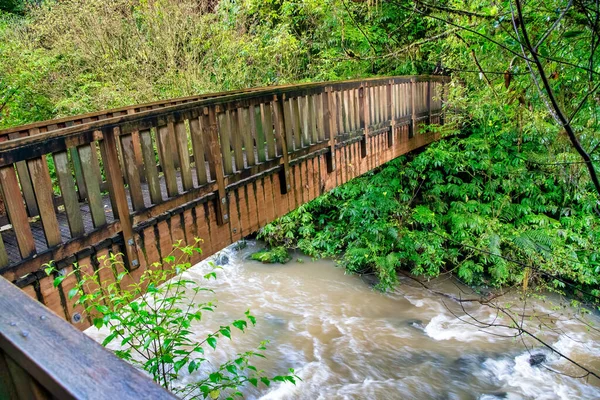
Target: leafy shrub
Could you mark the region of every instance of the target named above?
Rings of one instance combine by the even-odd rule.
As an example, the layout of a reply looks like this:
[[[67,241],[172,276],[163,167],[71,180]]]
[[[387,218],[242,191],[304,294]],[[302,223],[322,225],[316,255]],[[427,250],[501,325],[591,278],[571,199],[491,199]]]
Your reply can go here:
[[[201,341],[195,342],[191,338],[194,325],[201,323],[207,314],[215,311],[216,305],[213,300],[201,301],[197,298],[204,294],[213,295],[214,291],[201,286],[198,282],[184,278],[182,274],[192,266],[187,261],[192,254],[202,252],[198,247],[177,244],[172,255],[165,258],[163,264],[155,263],[151,268],[144,271],[138,283],[124,284],[129,281],[128,272],[115,273],[124,270],[120,255],[114,254],[102,259],[103,265],[96,271],[78,265],[67,275],[60,275],[52,265],[47,266],[46,273],[55,275],[54,286],[58,286],[68,276],[74,274],[79,278],[77,284],[67,295],[74,305],[83,307],[85,314],[97,328],[107,327],[109,332],[102,345],[116,344],[119,349],[115,351],[117,356],[148,372],[157,383],[185,399],[227,397],[242,396],[239,389],[248,383],[254,386],[261,384],[268,386],[273,382],[290,382],[295,384],[297,377],[291,368],[288,375],[268,377],[251,363],[253,359],[263,357],[262,351],[266,349],[267,341],[261,342],[257,349],[238,354],[232,359],[207,371],[200,368],[210,363],[205,354],[206,349],[215,349],[223,338],[231,339],[235,331],[245,332],[248,327],[255,325],[256,319],[249,310],[244,313],[244,317],[222,326]],[[183,371],[199,375],[194,382],[182,385],[177,382]],[[216,268],[213,264],[213,269],[204,276],[205,280],[217,279]],[[114,280],[101,279],[107,275],[113,276]]]
[[[256,252],[251,255],[251,259],[265,263],[273,264],[274,263],[279,263],[284,264],[291,260],[287,249],[283,245],[278,247],[268,249],[264,249]]]

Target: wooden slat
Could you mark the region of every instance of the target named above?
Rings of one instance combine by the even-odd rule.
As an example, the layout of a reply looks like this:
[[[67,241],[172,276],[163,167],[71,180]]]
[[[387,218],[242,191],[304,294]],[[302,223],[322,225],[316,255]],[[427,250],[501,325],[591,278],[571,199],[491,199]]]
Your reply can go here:
[[[292,98],[290,100],[292,116],[292,122],[294,139],[293,146],[291,142],[287,142],[289,152],[302,148],[302,128],[300,111],[299,106],[300,98]]]
[[[146,179],[149,188],[151,201],[154,204],[158,204],[163,201],[162,196],[156,163],[156,158],[150,130],[143,130],[139,132],[143,161],[144,162]]]
[[[15,163],[22,192],[25,202],[27,209],[28,215],[32,217],[39,215],[39,211],[35,199],[35,195],[33,190],[33,186],[30,178],[28,169],[26,161],[20,161]]]
[[[240,120],[239,124],[242,136],[243,144],[245,150],[246,158],[247,163],[248,167],[252,166],[256,164],[255,158],[254,147],[254,141],[252,131],[253,131],[252,124],[253,121],[250,119],[251,110],[253,114],[254,106],[250,106],[250,108],[245,107],[237,114]]]
[[[190,131],[194,156],[194,160],[196,169],[196,173],[198,181],[198,185],[207,184],[208,180],[205,159],[205,149],[204,138],[202,130],[200,124],[200,118],[192,118],[190,121]]]
[[[265,150],[265,135],[263,127],[262,114],[263,114],[262,109],[263,105],[254,107],[254,111],[250,113],[251,127],[256,143],[257,152],[258,158],[259,163],[265,162],[267,158]]]
[[[2,268],[8,266],[9,262],[9,260],[4,243],[1,233],[0,234],[0,268]]]
[[[222,156],[223,162],[223,167],[225,175],[230,175],[233,173],[233,169],[231,149],[231,131],[230,118],[229,111],[218,113],[218,129],[221,147]]]
[[[309,96],[304,96],[299,99],[300,103],[300,107],[302,122],[303,146],[306,147],[311,144],[310,133],[310,124],[309,101]]]
[[[97,169],[92,166],[93,161],[97,163],[97,158],[93,156],[93,152],[90,145],[83,145],[78,148],[79,157],[81,161],[82,171],[85,182],[86,193],[88,194],[88,202],[94,227],[97,228],[106,224],[106,217],[99,185],[100,179],[97,175]]]
[[[132,203],[133,210],[137,211],[145,208],[144,198],[141,186],[141,182],[138,165],[139,165],[136,159],[136,152],[133,139],[132,134],[125,134],[120,136],[121,146],[127,180],[129,187],[130,198]]]
[[[285,129],[284,114],[284,103],[283,98],[279,99],[274,95],[273,104],[275,133],[277,142],[281,144],[281,148],[283,163],[283,174],[280,178],[281,184],[281,193],[284,194],[290,192],[292,179],[289,163],[289,158],[287,144],[283,130]]]
[[[4,198],[4,202],[8,216],[13,227],[22,258],[26,258],[36,253],[35,245],[25,207],[16,175],[13,165],[0,168],[0,186]]]
[[[244,156],[242,148],[242,133],[240,129],[239,117],[240,111],[236,109],[237,110],[231,110],[230,114],[231,134],[234,153],[235,166],[235,170],[238,172],[242,171],[245,167],[244,166]]]
[[[55,168],[58,179],[64,206],[72,238],[78,237],[84,234],[85,231],[74,182],[69,163],[67,152],[62,152],[53,154]]]
[[[292,110],[291,106],[292,100],[285,100],[285,96],[282,102],[283,108],[283,112],[284,132],[282,132],[282,138],[285,137],[288,152],[293,150],[293,119]]]
[[[184,121],[175,122],[175,139],[179,160],[180,172],[182,180],[183,188],[186,191],[190,190],[194,187],[193,182],[190,163],[190,157],[188,145],[187,131],[186,126]]]
[[[203,126],[207,127],[208,131],[206,136],[208,143],[208,160],[210,168],[211,176],[214,176],[217,183],[217,214],[216,218],[219,225],[223,225],[229,221],[227,198],[225,189],[224,172],[222,161],[222,150],[219,143],[219,125],[217,121],[217,112],[214,106],[205,109],[204,113],[207,117],[206,126],[203,122]]]
[[[133,238],[133,232],[129,207],[125,191],[122,171],[119,163],[119,159],[117,153],[117,141],[115,137],[114,129],[110,128],[103,131],[104,139],[101,144],[104,148],[105,160],[105,168],[109,185],[109,189],[114,195],[116,206],[116,215],[120,222],[125,245],[124,245],[128,261],[132,263],[132,267],[138,266],[137,259],[137,252]]]
[[[317,118],[316,99],[319,97],[316,95],[310,95],[308,98],[308,115],[310,127],[311,134],[311,143],[313,144],[318,143],[319,139],[318,134],[319,136]]]
[[[12,379],[17,398],[21,400],[51,400],[52,396],[42,387],[20,366],[13,360],[10,357],[6,356],[5,360]]]
[[[275,144],[276,146],[273,127],[272,108],[271,103],[266,103],[262,106],[263,110],[263,126],[265,135],[265,139],[267,143],[267,154],[269,159],[273,159],[276,157]]]
[[[160,126],[157,130],[157,142],[159,151],[159,155],[163,173],[166,183],[168,197],[174,197],[178,195],[178,190],[177,181],[173,156],[173,149],[175,148],[174,139],[174,126],[171,121],[167,126]]]
[[[48,247],[52,247],[61,243],[61,238],[59,226],[54,206],[52,181],[49,174],[48,167],[45,158],[35,158],[27,162],[34,191],[46,240]]]
[[[324,104],[326,98],[326,94],[321,93],[315,96],[317,120],[317,125],[318,137],[319,141],[324,141],[326,137],[326,130],[324,126],[329,123],[325,121]]]
[[[35,199],[35,195],[33,189],[32,183],[30,179],[29,172],[25,161],[20,161],[15,164],[23,196],[28,214],[30,217],[37,216],[39,212]],[[8,139],[15,139],[19,137],[19,133],[13,133],[8,135]],[[31,130],[27,132],[30,134],[35,134],[39,132],[39,128],[38,130]]]

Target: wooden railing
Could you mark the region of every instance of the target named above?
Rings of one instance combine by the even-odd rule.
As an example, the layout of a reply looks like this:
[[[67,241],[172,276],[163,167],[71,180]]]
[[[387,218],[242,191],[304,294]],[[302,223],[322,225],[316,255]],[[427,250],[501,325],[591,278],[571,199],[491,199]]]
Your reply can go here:
[[[64,293],[70,289],[66,279],[57,293],[39,267],[53,259],[59,267],[69,268],[74,261],[96,266],[98,256],[111,251],[124,253],[126,267],[132,271],[141,270],[166,255],[173,241],[202,237],[205,256],[254,231],[268,222],[326,191],[399,155],[435,140],[435,134],[416,135],[421,123],[442,123],[443,77],[416,76],[383,78],[266,88],[186,98],[34,124],[0,132],[0,181],[6,212],[3,220],[0,215],[0,273],[57,312],[72,320],[79,314],[66,303]]]
[[[51,312],[41,304],[31,299],[11,283],[0,277],[0,370],[0,399],[20,400],[71,399],[121,400],[156,399],[177,399],[175,397],[132,366],[120,359],[87,336]]]

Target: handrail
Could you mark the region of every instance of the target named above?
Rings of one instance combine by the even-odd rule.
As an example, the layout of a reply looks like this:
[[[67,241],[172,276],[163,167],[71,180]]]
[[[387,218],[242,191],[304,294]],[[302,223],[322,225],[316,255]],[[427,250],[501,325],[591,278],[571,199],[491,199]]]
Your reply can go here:
[[[136,400],[140,399],[173,400],[177,398],[134,367],[122,360],[30,297],[0,276],[0,370],[0,398],[20,400],[31,399],[57,399]]]
[[[424,75],[417,76],[379,77],[340,81],[330,81],[309,83],[303,84],[274,86],[194,96],[137,105],[93,113],[52,120],[42,121],[26,125],[0,130],[0,137],[16,132],[21,132],[34,128],[45,127],[101,115],[124,112],[133,109],[137,112],[120,116],[105,118],[94,121],[90,121],[68,127],[55,129],[46,133],[40,133],[34,136],[34,141],[42,141],[47,138],[61,136],[93,129],[100,127],[111,127],[121,123],[130,123],[166,113],[180,111],[209,104],[221,104],[235,100],[244,100],[269,94],[276,94],[291,93],[307,89],[327,86],[334,87],[348,86],[360,82],[386,82],[392,80],[397,83],[402,82],[409,83],[413,78],[416,82],[429,81],[435,81],[442,82],[447,81],[447,77],[434,75],[430,76]],[[0,142],[0,151],[17,147],[22,143],[28,143],[28,137],[16,137]],[[160,108],[138,111],[159,104]],[[181,104],[168,105],[172,103],[179,103]]]

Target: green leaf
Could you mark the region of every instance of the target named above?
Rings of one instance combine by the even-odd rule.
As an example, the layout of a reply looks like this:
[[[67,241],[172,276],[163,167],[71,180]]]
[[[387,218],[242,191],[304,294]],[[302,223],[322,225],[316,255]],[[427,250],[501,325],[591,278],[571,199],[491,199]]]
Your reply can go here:
[[[61,275],[55,278],[53,282],[53,286],[56,288],[57,287],[63,282],[66,277]]]
[[[70,289],[68,293],[68,298],[71,299],[72,299],[78,294],[78,290],[79,291],[77,287]]]
[[[213,336],[209,336],[207,339],[207,343],[214,349],[216,349],[217,341],[217,339]]]

